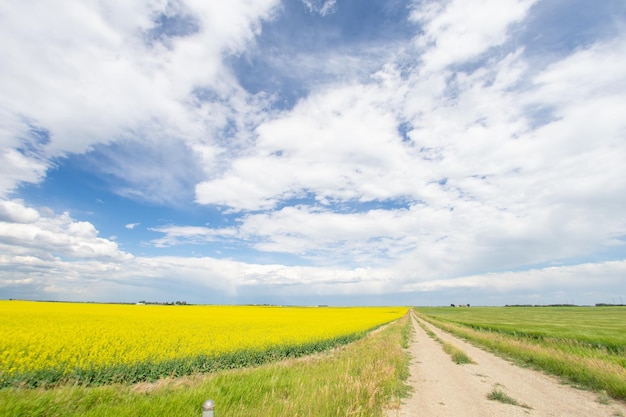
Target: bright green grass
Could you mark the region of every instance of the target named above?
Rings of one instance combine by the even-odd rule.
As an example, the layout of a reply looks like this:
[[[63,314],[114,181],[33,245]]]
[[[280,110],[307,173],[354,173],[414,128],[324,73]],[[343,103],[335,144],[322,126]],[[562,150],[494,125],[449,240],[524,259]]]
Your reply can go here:
[[[120,417],[127,416],[158,417],[201,416],[201,404],[208,398],[216,402],[215,415],[219,417],[338,416],[382,417],[384,407],[397,402],[409,392],[405,382],[408,377],[408,357],[403,347],[410,336],[409,323],[406,317],[355,342],[332,351],[320,353],[313,356],[267,364],[254,368],[225,371],[137,385],[116,384],[94,387],[64,386],[53,389],[22,389],[10,388],[0,389],[0,417]]]
[[[418,308],[419,312],[441,320],[460,324],[477,329],[487,329],[532,338],[552,338],[567,339],[587,343],[593,346],[604,347],[616,353],[626,353],[626,307],[481,307],[459,308],[446,307],[442,308]]]

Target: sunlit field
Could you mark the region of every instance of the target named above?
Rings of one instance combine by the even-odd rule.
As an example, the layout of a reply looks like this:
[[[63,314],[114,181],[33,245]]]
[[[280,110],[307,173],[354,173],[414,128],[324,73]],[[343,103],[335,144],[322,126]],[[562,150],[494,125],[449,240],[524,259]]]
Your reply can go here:
[[[261,307],[255,306],[175,306],[95,304],[1,301],[0,306],[0,387],[45,387],[64,383],[99,384],[114,382],[134,382],[222,369],[243,367],[282,358],[302,355],[322,350],[357,339],[368,330],[397,319],[406,313],[406,308]]]
[[[471,340],[490,349],[513,358],[527,365],[537,367],[563,377],[574,383],[605,392],[616,398],[626,399],[626,307],[465,307],[457,308],[447,307],[443,308],[417,308],[420,315],[435,325]]]

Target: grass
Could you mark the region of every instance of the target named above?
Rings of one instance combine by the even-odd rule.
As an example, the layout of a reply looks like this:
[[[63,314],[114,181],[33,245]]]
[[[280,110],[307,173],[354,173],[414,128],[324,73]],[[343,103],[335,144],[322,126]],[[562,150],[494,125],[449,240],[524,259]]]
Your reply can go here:
[[[453,361],[457,364],[474,364],[475,362],[466,354],[456,346],[446,342],[443,342],[442,345],[444,351],[450,355]]]
[[[161,417],[166,415],[171,417],[200,415],[202,402],[210,398],[216,402],[215,414],[219,416],[327,416],[382,416],[384,407],[399,405],[399,399],[407,395],[408,357],[402,346],[409,338],[409,323],[407,316],[346,346],[302,358],[286,360],[251,368],[224,371],[208,374],[165,379],[132,385],[116,384],[92,387],[78,386],[64,386],[53,389],[30,389],[8,388],[0,390],[0,416],[23,417],[54,416],[85,417],[124,416]]]
[[[557,307],[553,308],[441,308],[418,309],[421,317],[435,325],[527,366],[531,366],[562,377],[567,381],[595,391],[605,391],[611,398],[626,399],[626,353],[623,345],[626,314],[626,308]],[[593,329],[596,329],[598,337],[594,339]]]
[[[533,409],[526,404],[519,403],[518,401],[511,397],[501,389],[499,385],[496,385],[491,392],[487,395],[487,399],[500,402],[506,404],[517,406],[528,409]]]
[[[488,330],[525,338],[537,340],[546,340],[550,339],[575,341],[579,344],[602,349],[612,353],[626,354],[626,307],[472,307],[470,308],[419,308],[419,312],[443,321],[459,324],[479,330]]]
[[[443,350],[450,355],[453,361],[457,364],[474,364],[475,362],[466,354],[460,349],[454,345],[445,341],[440,338],[431,330],[425,325],[421,322],[419,322],[420,327],[426,332],[426,334],[437,342],[442,345]]]

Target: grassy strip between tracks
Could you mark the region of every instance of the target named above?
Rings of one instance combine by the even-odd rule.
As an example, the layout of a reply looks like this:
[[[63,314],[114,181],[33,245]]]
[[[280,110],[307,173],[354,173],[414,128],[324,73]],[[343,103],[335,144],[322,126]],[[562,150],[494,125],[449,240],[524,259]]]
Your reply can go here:
[[[514,335],[497,331],[481,330],[474,329],[460,324],[438,320],[428,315],[417,312],[418,316],[439,328],[464,338],[503,356],[513,359],[521,364],[543,370],[563,378],[569,382],[585,388],[606,393],[615,399],[626,399],[626,368],[624,364],[624,356],[620,354],[614,354],[602,348],[597,348],[587,344],[579,344],[572,340],[553,338],[545,338],[539,339],[526,337],[522,334]]]
[[[318,416],[383,416],[383,408],[397,406],[400,398],[407,394],[408,356],[404,349],[409,339],[409,324],[407,316],[346,346],[310,356],[282,361],[251,368],[223,371],[210,374],[201,374],[132,385],[116,384],[95,387],[75,386],[64,386],[48,390],[8,388],[0,390],[0,416],[14,417],[59,416],[93,417],[100,416],[133,416],[152,417],[201,416],[201,403],[210,398],[216,402],[215,413],[216,417],[279,416],[313,415]]]
[[[441,339],[431,330],[422,322],[418,323],[427,334],[430,337],[441,345],[444,351],[450,355],[452,360],[457,364],[461,365],[464,364],[474,364],[475,362],[464,352],[456,346]]]

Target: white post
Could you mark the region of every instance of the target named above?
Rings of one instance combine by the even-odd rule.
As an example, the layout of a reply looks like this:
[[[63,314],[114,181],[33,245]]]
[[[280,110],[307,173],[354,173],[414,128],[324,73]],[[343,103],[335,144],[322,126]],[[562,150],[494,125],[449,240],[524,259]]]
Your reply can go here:
[[[214,417],[214,408],[215,404],[214,401],[209,399],[204,402],[202,406],[202,417]]]

